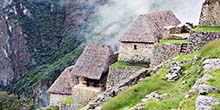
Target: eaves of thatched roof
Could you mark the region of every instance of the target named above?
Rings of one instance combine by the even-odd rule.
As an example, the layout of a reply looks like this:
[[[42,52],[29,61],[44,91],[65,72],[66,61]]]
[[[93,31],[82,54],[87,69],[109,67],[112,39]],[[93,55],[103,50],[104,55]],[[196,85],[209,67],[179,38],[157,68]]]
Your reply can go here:
[[[80,76],[87,78],[96,80],[100,80],[102,74],[108,71],[109,67],[116,59],[112,50],[110,46],[101,44],[89,44],[85,49],[84,51],[79,58],[76,63],[75,66],[71,72],[73,75]]]
[[[162,12],[157,12],[148,14],[140,15],[134,23],[129,27],[127,32],[124,33],[120,39],[121,42],[131,42],[140,43],[138,42],[145,43],[154,43],[163,37],[164,27],[169,26],[176,26],[181,23],[179,19],[177,18],[176,17],[172,11],[160,11]]]

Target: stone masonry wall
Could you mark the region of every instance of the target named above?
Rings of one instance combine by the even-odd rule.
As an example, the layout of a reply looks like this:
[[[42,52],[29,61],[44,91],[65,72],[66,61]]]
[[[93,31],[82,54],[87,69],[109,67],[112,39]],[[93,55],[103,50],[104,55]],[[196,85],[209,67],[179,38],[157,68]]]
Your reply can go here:
[[[207,44],[211,41],[218,39],[220,39],[220,32],[191,32],[191,37],[189,38],[188,49],[189,52],[193,52],[198,50],[202,48],[203,46]]]
[[[218,0],[206,0],[203,5],[202,7],[202,11],[201,13],[199,25],[202,26],[220,26],[220,1]]]
[[[75,107],[78,107],[79,105],[86,104],[90,101],[96,98],[97,95],[101,93],[101,88],[85,87],[87,86],[81,85],[80,84],[75,86],[74,87],[72,91],[72,93],[73,103]]]
[[[150,76],[154,74],[167,63],[171,61],[172,60],[168,60],[164,62],[163,62],[152,69],[150,70],[146,68],[141,68],[143,69],[139,70],[134,74],[133,74],[128,78],[123,80],[119,83],[113,87],[108,89],[102,94],[97,97],[96,98],[96,99],[92,101],[87,105],[83,108],[80,110],[93,110],[97,107],[101,105],[109,100],[114,97],[118,95],[118,94],[131,86],[136,84],[141,81],[145,78]]]
[[[151,63],[150,66],[153,67],[157,66],[157,65],[161,64],[161,63],[173,58],[178,56],[180,55],[181,45],[171,44],[162,44],[160,45],[155,45],[153,51],[153,55],[151,59]]]
[[[120,44],[120,48],[119,52],[120,52],[118,60],[125,61],[130,61],[145,62],[149,62],[149,60],[153,54],[152,50],[153,48],[153,44],[136,43],[122,43]],[[136,44],[136,49],[137,47],[136,51],[134,48]]]
[[[107,83],[107,88],[110,88],[119,83],[119,82],[128,78],[133,74],[135,74],[138,70],[139,69],[128,68],[124,68],[110,67],[109,69],[109,73]]]
[[[59,105],[65,100],[70,97],[71,97],[71,95],[67,95],[55,94],[50,94],[50,105]]]

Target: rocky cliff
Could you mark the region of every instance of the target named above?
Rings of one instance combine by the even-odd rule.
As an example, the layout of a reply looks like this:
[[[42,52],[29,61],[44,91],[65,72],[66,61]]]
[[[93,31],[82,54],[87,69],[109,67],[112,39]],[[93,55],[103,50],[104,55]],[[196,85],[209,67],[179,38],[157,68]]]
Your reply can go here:
[[[85,37],[94,28],[87,23],[96,21],[94,11],[97,6],[104,4],[107,0],[91,0],[97,5],[92,5],[86,1],[78,0],[56,0],[58,1],[48,0],[1,0],[0,5],[0,90],[4,90],[32,99],[36,106],[47,106],[49,103],[49,96],[46,92],[48,88],[66,66],[73,64],[75,60],[78,57],[86,42]]]

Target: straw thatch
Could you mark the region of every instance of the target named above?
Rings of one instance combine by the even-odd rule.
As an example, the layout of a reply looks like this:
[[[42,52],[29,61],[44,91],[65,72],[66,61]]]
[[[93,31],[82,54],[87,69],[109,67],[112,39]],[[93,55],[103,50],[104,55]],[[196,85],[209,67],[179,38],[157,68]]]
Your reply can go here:
[[[78,85],[78,81],[77,78],[72,75],[71,72],[71,71],[74,67],[75,66],[71,66],[67,68],[66,68],[57,79],[48,90],[49,93],[54,94],[70,95],[71,95],[72,87],[76,85],[77,83]]]
[[[106,45],[98,44],[89,44],[85,49],[83,53],[81,55],[76,63],[74,69],[70,72],[74,75],[78,76],[82,76],[86,78],[97,80],[101,80],[100,79],[103,73],[107,72],[109,67],[115,60],[114,54],[110,46]]]
[[[153,43],[159,40],[159,39],[163,37],[164,27],[169,26],[176,26],[181,23],[175,16],[172,11],[160,11],[162,12],[158,12],[142,15],[140,15],[136,21],[131,25],[126,33],[121,37],[120,41],[123,42],[133,42],[140,43],[138,42],[147,43]]]

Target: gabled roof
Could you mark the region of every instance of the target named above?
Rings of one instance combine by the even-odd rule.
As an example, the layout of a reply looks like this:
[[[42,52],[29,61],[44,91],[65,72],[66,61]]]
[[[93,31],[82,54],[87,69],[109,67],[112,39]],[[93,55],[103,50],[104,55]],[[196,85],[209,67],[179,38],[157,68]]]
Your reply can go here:
[[[122,36],[120,40],[122,42],[136,42],[149,43],[153,43],[157,41],[163,37],[164,27],[169,26],[176,26],[181,23],[178,18],[177,19],[172,11],[160,11],[162,12],[158,12],[142,15],[140,15],[136,21],[129,27],[127,32],[125,32]]]
[[[71,72],[71,70],[75,67],[73,66],[69,66],[71,67],[67,67],[55,81],[52,85],[48,90],[49,93],[55,94],[70,95],[71,95],[72,87],[76,85],[77,83],[78,85],[78,81],[77,78],[72,75]]]
[[[74,69],[70,72],[74,75],[78,76],[82,76],[86,78],[97,80],[98,80],[101,78],[102,74],[108,71],[109,67],[116,59],[112,50],[110,46],[106,45],[98,44],[89,44],[85,49],[84,51],[79,58],[76,63]]]

